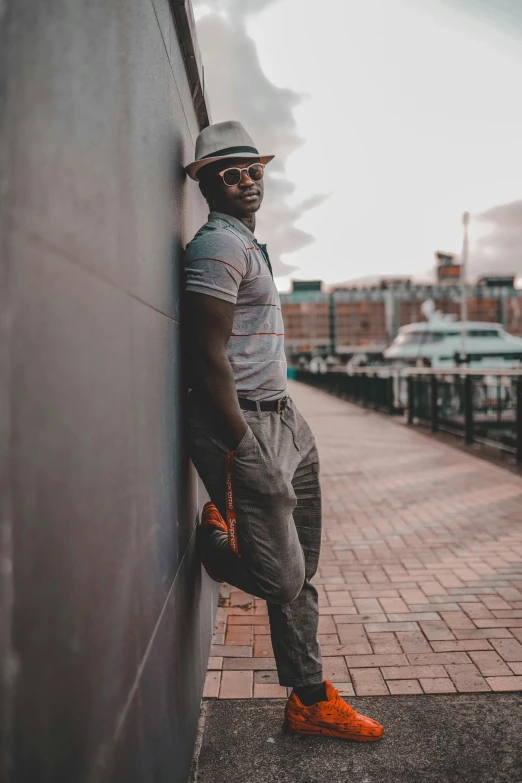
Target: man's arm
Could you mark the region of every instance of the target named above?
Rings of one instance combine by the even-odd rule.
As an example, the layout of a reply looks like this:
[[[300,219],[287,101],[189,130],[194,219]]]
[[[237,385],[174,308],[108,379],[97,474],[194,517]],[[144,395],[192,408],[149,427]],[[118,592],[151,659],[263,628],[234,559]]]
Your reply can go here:
[[[187,352],[187,357],[195,383],[211,406],[217,430],[221,438],[230,449],[235,449],[243,437],[248,427],[238,402],[236,388],[232,369],[226,353],[226,346],[232,331],[235,304],[212,296],[187,290],[185,294],[185,337]]]

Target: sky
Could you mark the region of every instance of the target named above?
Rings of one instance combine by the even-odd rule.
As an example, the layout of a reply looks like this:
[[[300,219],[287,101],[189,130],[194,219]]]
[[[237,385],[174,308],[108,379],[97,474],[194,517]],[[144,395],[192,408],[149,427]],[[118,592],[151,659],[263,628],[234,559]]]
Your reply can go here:
[[[257,238],[267,242],[279,289],[288,289],[291,280],[320,278],[329,284],[387,275],[406,275],[421,279],[432,279],[435,250],[459,253],[462,243],[462,212],[471,212],[469,275],[513,272],[522,275],[522,0],[296,0],[195,0],[194,5],[212,122],[238,118],[246,127],[262,153],[277,155],[266,171],[265,200],[258,217]]]

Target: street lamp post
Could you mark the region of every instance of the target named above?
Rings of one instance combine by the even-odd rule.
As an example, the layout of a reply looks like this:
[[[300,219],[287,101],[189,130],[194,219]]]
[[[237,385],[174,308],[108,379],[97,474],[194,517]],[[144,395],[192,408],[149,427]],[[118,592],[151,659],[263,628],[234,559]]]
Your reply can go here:
[[[461,349],[462,361],[466,361],[467,324],[468,316],[467,283],[467,270],[469,245],[468,236],[468,229],[470,217],[470,212],[464,212],[462,217],[463,227],[463,240],[461,258],[460,281],[461,279],[461,299],[460,316],[462,324],[461,338],[462,340]]]

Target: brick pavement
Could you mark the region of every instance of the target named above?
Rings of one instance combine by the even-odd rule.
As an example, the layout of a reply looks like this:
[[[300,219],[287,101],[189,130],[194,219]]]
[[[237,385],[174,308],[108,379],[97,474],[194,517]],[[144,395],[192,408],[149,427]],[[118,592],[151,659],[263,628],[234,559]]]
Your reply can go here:
[[[483,691],[522,691],[522,478],[379,415],[295,382],[290,392],[314,431],[320,450],[324,519],[322,554],[315,584],[319,592],[321,611],[319,630],[326,676],[348,694],[365,695],[459,693]],[[227,586],[223,587],[204,696],[224,698],[281,698],[287,691],[277,684],[265,603]]]

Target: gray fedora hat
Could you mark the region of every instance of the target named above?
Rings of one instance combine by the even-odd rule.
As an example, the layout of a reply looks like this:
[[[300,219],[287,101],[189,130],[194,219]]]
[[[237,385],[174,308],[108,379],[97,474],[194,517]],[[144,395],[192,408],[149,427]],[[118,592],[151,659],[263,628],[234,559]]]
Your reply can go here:
[[[193,180],[198,180],[197,173],[202,167],[220,159],[233,158],[243,158],[247,159],[255,157],[262,163],[266,164],[273,159],[275,155],[261,156],[253,141],[240,122],[236,121],[227,121],[208,126],[197,136],[195,154],[196,160],[184,169]]]

